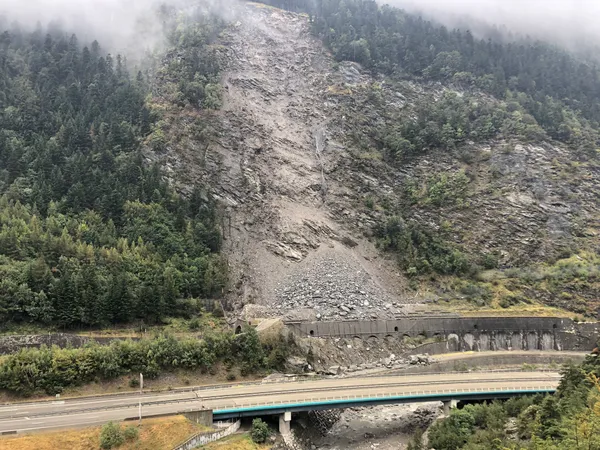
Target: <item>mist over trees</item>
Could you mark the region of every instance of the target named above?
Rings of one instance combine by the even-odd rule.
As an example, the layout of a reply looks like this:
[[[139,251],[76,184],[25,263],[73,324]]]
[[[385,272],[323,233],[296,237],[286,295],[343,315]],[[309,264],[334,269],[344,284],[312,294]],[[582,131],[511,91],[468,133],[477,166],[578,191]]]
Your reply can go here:
[[[565,0],[529,0],[525,2],[513,0],[377,0],[380,5],[389,4],[438,22],[451,28],[470,29],[478,37],[487,37],[492,33],[499,37],[526,36],[547,41],[577,52],[593,48],[597,50],[600,43],[600,35],[595,20],[600,14],[600,4],[593,1]]]
[[[597,101],[600,95],[600,72],[596,65],[582,60],[554,46],[538,41],[525,40],[512,43],[495,42],[491,39],[478,39],[468,30],[451,29],[388,5],[380,6],[373,0],[268,0],[270,4],[295,10],[303,10],[309,12],[314,32],[324,40],[338,60],[355,61],[372,70],[404,78],[410,77],[456,84],[464,88],[475,88],[512,103],[512,111],[521,110],[528,115],[529,124],[541,127],[549,137],[566,143],[593,156],[599,140],[597,131],[600,118],[600,107]],[[447,123],[455,133],[461,133],[456,124],[447,122],[437,124],[438,129],[431,130],[433,135],[441,135],[443,126]],[[490,124],[487,132],[499,132],[497,125]]]
[[[114,54],[119,53],[130,60],[139,63],[149,54],[164,50],[169,44],[169,36],[173,19],[177,17],[188,20],[193,17],[206,16],[216,16],[229,21],[234,20],[239,12],[240,0],[29,0],[25,2],[20,0],[3,0],[0,4],[0,29],[8,28],[15,23],[24,31],[33,32],[37,26],[64,31],[70,34],[76,34],[83,45],[89,45],[95,40],[101,43],[104,50]]]

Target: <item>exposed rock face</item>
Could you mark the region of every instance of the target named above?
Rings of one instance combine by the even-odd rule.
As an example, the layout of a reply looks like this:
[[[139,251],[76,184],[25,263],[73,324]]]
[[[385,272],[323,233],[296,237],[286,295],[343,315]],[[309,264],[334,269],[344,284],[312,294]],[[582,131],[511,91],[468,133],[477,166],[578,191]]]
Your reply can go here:
[[[273,307],[271,314],[295,311],[299,317],[309,316],[343,317],[339,304],[323,304],[306,300],[316,291],[325,291],[332,278],[341,280],[337,286],[331,286],[330,294],[346,298],[362,289],[378,307],[353,314],[357,317],[382,314],[385,303],[413,303],[414,299],[406,297],[403,280],[394,264],[383,260],[374,246],[345,224],[347,217],[353,216],[352,205],[344,199],[352,194],[353,186],[339,184],[332,176],[341,159],[349,158],[349,153],[343,146],[330,141],[329,121],[336,113],[336,101],[325,101],[333,79],[343,80],[346,75],[356,81],[367,78],[353,65],[342,73],[334,72],[334,62],[319,40],[311,35],[306,17],[271,8],[248,4],[241,7],[239,22],[226,31],[220,41],[226,52],[227,67],[223,75],[223,108],[211,117],[216,133],[208,145],[184,138],[165,155],[148,155],[173,169],[172,178],[184,191],[187,184],[200,180],[209,185],[213,193],[224,205],[223,229],[225,250],[231,270],[232,288],[229,297],[234,307],[254,302]],[[311,284],[302,293],[292,294],[300,285],[297,275],[307,271],[311,274]],[[313,254],[319,255],[314,266],[306,259]],[[356,289],[366,278],[369,285]],[[335,261],[330,268],[326,261]]]
[[[263,306],[263,316],[284,315],[290,319],[355,318],[391,317],[412,311],[412,305],[425,303],[425,294],[414,294],[393,259],[381,254],[369,239],[375,227],[400,210],[404,216],[436,231],[446,227],[445,237],[472,255],[497,254],[503,267],[544,261],[583,241],[597,246],[600,218],[597,193],[600,189],[600,168],[593,162],[573,163],[573,153],[551,144],[525,144],[502,142],[467,146],[456,151],[435,150],[395,168],[382,160],[372,139],[364,131],[365,124],[385,126],[430,97],[438,98],[449,89],[438,84],[425,85],[412,82],[391,83],[374,78],[355,63],[335,63],[320,41],[311,35],[307,17],[253,4],[244,4],[238,12],[239,20],[219,38],[219,55],[228,63],[222,78],[224,107],[216,112],[201,112],[214,129],[209,138],[196,139],[186,134],[163,155],[147,154],[164,165],[182,192],[198,180],[207,185],[222,204],[224,247],[230,269],[231,286],[227,296],[232,307],[255,303]],[[407,199],[406,186],[426,184],[432,175],[464,169],[470,181],[463,206],[411,204]],[[381,82],[377,101],[370,100],[372,82]],[[180,118],[171,128],[187,130],[189,120]],[[427,293],[427,300],[441,296],[440,290]],[[357,149],[357,135],[364,145]],[[556,304],[554,297],[543,300]]]

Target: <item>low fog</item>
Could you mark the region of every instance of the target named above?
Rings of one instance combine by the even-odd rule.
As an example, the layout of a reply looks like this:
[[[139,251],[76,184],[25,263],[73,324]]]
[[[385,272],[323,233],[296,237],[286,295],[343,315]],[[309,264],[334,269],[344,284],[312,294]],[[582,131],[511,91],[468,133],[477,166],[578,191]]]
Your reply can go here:
[[[596,25],[600,15],[600,2],[596,0],[378,0],[381,4],[385,3],[404,8],[408,11],[422,13],[423,16],[443,23],[450,27],[460,26],[465,29],[467,23],[477,34],[481,34],[482,24],[504,27],[509,31],[517,34],[550,40],[573,49],[579,46],[594,47],[600,44],[600,28]]]
[[[0,0],[0,17],[11,23],[16,22],[22,27],[31,29],[39,24],[45,27],[51,24],[59,24],[67,31],[76,33],[80,41],[87,44],[97,39],[105,50],[124,53],[131,57],[139,56],[140,52],[151,51],[164,43],[163,26],[157,15],[158,8],[165,4],[190,13],[195,9],[209,10],[229,19],[233,19],[235,12],[234,6],[239,0]]]
[[[231,20],[235,16],[240,0],[0,0],[0,19],[4,16],[9,22],[18,21],[23,27],[34,28],[38,22],[45,26],[53,22],[61,23],[65,29],[75,31],[81,42],[88,43],[95,39],[99,40],[105,49],[115,52],[125,52],[130,56],[154,48],[164,41],[163,28],[155,13],[160,4],[166,3],[179,9],[192,10],[196,8],[209,9]],[[600,42],[600,29],[595,23],[600,16],[600,1],[594,0],[376,0],[382,3],[388,3],[422,15],[452,27],[469,28],[477,35],[484,37],[489,25],[494,25],[506,32],[546,39],[573,49],[586,49],[597,47]]]

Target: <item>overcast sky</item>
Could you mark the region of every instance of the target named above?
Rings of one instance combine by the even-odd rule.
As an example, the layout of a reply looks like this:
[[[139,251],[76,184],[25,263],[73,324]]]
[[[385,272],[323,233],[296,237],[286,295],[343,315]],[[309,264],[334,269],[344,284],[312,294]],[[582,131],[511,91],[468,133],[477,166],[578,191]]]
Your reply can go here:
[[[505,25],[516,32],[554,40],[572,47],[584,40],[587,45],[600,45],[600,0],[377,0],[383,3],[389,3],[415,12],[420,11],[426,16],[451,26],[465,23],[459,19],[468,15],[480,21],[498,25]],[[231,6],[239,0],[0,0],[0,16],[4,11],[10,18],[26,25],[33,26],[39,21],[45,24],[51,20],[61,19],[69,29],[74,29],[82,41],[97,39],[101,40],[105,48],[110,47],[116,50],[133,42],[138,47],[151,47],[162,39],[160,27],[152,13],[152,5],[162,1],[180,6],[194,4],[219,9],[223,14],[230,15]]]
[[[582,40],[589,45],[600,45],[600,0],[377,0],[381,3],[387,3],[413,11],[421,11],[427,16],[452,26],[456,24],[459,17],[467,15],[484,22],[499,25],[505,25],[510,29],[519,33],[539,37],[547,38],[571,45]]]
[[[217,11],[231,19],[231,6],[239,0],[0,0],[0,15],[4,14],[11,21],[18,21],[22,26],[33,27],[39,22],[44,26],[53,21],[60,21],[67,30],[76,32],[81,42],[89,43],[96,38],[104,48],[113,52],[122,51],[126,48],[134,48],[136,52],[140,50],[151,49],[164,40],[162,28],[154,11],[158,4],[167,3],[181,8],[202,7]]]

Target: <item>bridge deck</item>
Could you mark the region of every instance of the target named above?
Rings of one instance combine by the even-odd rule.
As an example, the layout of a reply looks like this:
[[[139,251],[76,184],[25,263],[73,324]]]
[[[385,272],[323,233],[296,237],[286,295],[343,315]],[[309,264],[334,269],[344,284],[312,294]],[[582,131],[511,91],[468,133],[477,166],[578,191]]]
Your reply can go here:
[[[136,394],[68,400],[64,401],[23,403],[0,406],[0,433],[28,432],[56,428],[65,428],[101,424],[111,420],[115,421],[137,418],[141,400],[143,416],[175,414],[204,409],[213,409],[215,418],[220,418],[274,414],[284,411],[298,411],[316,409],[330,409],[365,404],[379,404],[433,401],[446,399],[481,398],[495,398],[538,392],[551,392],[558,386],[560,374],[552,372],[483,372],[479,373],[464,373],[352,378],[334,378],[305,381],[257,383],[217,386],[211,388],[152,394]]]

